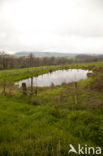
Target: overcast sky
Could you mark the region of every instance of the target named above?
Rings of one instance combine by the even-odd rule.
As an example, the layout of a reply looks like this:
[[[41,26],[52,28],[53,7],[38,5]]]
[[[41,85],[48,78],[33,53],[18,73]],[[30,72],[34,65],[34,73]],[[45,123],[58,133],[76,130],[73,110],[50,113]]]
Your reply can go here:
[[[0,0],[0,50],[3,50],[11,52],[24,51],[39,51],[60,52],[72,52],[95,53],[103,53],[103,0]]]

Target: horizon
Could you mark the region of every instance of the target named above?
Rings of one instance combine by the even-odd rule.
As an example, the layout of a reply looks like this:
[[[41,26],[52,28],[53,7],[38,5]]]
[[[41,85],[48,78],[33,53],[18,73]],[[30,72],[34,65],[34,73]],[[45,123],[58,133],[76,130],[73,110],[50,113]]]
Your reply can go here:
[[[94,55],[99,55],[103,54],[103,52],[76,52],[78,51],[74,52],[70,52],[60,51],[34,51],[32,50],[33,51],[29,50],[13,51],[10,51],[1,49],[0,52],[4,52],[8,54],[12,54],[21,53],[25,52],[24,53],[28,52],[26,53],[56,53],[69,54],[81,54]]]

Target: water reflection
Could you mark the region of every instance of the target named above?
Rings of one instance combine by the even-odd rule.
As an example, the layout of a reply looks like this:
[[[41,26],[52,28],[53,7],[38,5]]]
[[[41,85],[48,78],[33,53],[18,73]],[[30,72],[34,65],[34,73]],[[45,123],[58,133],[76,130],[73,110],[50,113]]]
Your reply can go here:
[[[91,73],[91,71],[79,69],[70,69],[66,70],[58,70],[51,73],[47,73],[33,78],[33,86],[43,87],[50,86],[53,84],[53,85],[58,86],[56,85],[61,85],[63,83],[67,83],[77,81],[81,79],[87,79],[87,73]],[[18,82],[14,83],[17,85],[20,87],[21,87],[22,83],[26,83],[26,84],[28,88],[31,84],[31,78],[27,78],[29,79],[22,80]]]

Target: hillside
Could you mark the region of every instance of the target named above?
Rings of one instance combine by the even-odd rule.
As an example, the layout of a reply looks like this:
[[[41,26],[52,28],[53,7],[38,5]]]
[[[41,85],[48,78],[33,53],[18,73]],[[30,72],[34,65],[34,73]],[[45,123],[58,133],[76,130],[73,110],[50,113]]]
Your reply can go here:
[[[53,52],[16,52],[14,55],[19,57],[23,56],[27,56],[31,54],[31,53],[36,56],[41,57],[74,57],[78,54],[67,53]]]
[[[96,147],[98,146],[103,147],[103,86],[102,88],[103,80],[102,81],[103,73],[103,62],[95,62],[93,63],[83,64],[63,66],[50,66],[29,68],[13,70],[1,70],[0,73],[0,136],[0,155],[3,156],[41,156],[58,156],[56,155],[64,156],[68,155],[69,148],[69,144],[73,144],[75,148],[77,148],[77,144],[81,144],[83,146],[87,145],[90,147]],[[37,90],[37,94],[30,95],[31,88],[27,88],[28,94],[23,96],[22,89],[17,87],[13,85],[13,82],[33,76],[35,76],[55,70],[73,68],[71,69],[78,68],[83,69],[88,69],[93,71],[93,75],[89,75],[88,79],[78,81],[77,96],[77,104],[75,101],[74,83],[67,84],[63,84],[59,86],[43,87],[33,88],[34,91]],[[71,152],[70,156],[75,156]]]

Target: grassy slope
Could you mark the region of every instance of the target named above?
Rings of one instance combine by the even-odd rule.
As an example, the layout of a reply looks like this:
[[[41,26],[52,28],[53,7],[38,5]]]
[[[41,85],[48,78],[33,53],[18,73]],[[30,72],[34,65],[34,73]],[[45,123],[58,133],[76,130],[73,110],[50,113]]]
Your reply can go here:
[[[87,69],[89,65],[95,65],[96,67],[99,66],[103,66],[103,62],[95,62],[93,63],[87,63],[83,64],[85,63],[80,64],[76,64],[61,66],[62,65],[54,66],[47,66],[39,67],[25,68],[21,69],[7,70],[0,70],[0,80],[3,79],[11,79],[9,80],[16,82],[14,81],[19,81],[19,80],[27,78],[31,76],[35,76],[43,74],[49,72],[51,69],[52,71],[56,70],[70,68],[78,68],[87,67]]]
[[[78,143],[82,145],[86,144],[92,146],[103,146],[103,110],[101,106],[103,103],[103,97],[102,92],[98,92],[93,90],[87,90],[84,86],[91,83],[94,78],[90,78],[86,80],[81,80],[78,84],[79,87],[78,92],[78,103],[77,107],[74,103],[74,95],[73,84],[67,85],[63,85],[55,87],[38,88],[38,96],[32,96],[34,97],[29,96],[29,95],[25,97],[17,90],[9,96],[9,94],[5,96],[0,95],[0,155],[3,156],[8,155],[13,156],[17,155],[18,156],[23,155],[32,156],[37,155],[35,156],[43,155],[41,156],[48,155],[54,152],[54,156],[58,154],[59,148],[58,148],[61,143],[61,155],[68,155],[69,144],[72,143],[76,148]],[[0,78],[5,80],[5,74],[10,80],[15,81],[21,79],[26,78],[33,74],[34,75],[40,74],[49,71],[49,68],[54,70],[64,68],[59,66],[53,67],[42,67],[46,69],[43,71],[41,67],[28,69],[9,70],[4,72],[0,70]],[[82,66],[88,67],[90,65],[103,66],[103,62],[98,63],[84,64],[78,65],[78,69],[79,68],[83,68]],[[77,68],[77,65],[68,66],[72,68]]]

